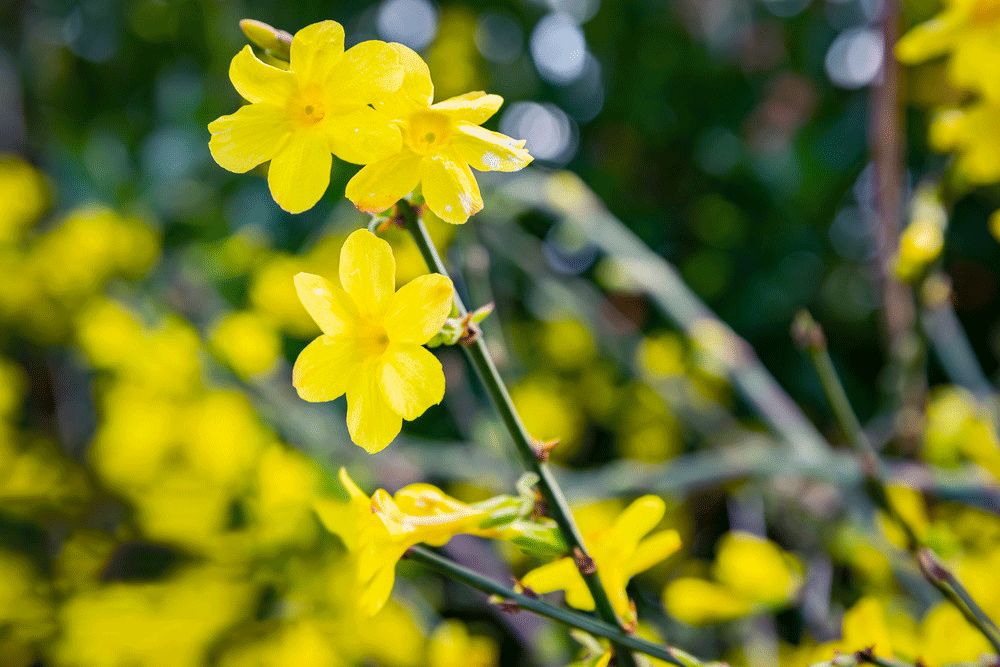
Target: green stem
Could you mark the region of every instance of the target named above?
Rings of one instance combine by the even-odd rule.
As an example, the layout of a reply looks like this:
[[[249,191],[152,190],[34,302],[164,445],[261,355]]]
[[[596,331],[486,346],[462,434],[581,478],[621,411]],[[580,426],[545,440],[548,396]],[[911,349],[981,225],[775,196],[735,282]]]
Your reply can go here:
[[[513,603],[517,609],[524,609],[544,617],[607,639],[630,650],[637,651],[681,667],[687,666],[675,654],[674,649],[662,646],[625,633],[617,627],[583,614],[549,604],[542,600],[510,589],[426,548],[420,546],[411,548],[407,554],[407,558],[422,564],[470,587],[500,598],[502,602]]]
[[[915,530],[890,502],[883,474],[884,466],[862,427],[851,405],[828,352],[825,336],[819,326],[808,313],[802,312],[796,319],[794,329],[797,342],[805,349],[814,365],[824,392],[836,419],[851,445],[861,458],[861,465],[865,478],[865,487],[872,500],[902,528],[906,537],[908,550],[915,559],[924,578],[960,611],[988,640],[1000,654],[1000,629],[976,602],[955,575],[947,569],[930,549],[922,544]]]
[[[605,621],[624,631],[590,558],[563,493],[546,462],[539,452],[522,422],[506,387],[489,353],[483,336],[479,334],[471,344],[462,346],[508,431],[525,468],[539,476],[538,486],[544,500],[547,512],[556,522],[564,537],[571,554],[578,563],[580,572],[594,600],[597,613]],[[408,202],[401,200],[397,206],[397,211],[416,243],[429,269],[445,276],[449,274],[416,209]],[[634,667],[634,660],[627,650],[616,651],[619,667]],[[454,298],[460,316],[466,315],[468,311],[457,292]]]

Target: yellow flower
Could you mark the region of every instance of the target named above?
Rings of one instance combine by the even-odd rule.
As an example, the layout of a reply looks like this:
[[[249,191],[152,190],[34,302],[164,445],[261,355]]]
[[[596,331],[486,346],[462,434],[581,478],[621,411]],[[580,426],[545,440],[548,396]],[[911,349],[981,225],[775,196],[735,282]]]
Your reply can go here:
[[[0,154],[0,244],[19,240],[27,228],[35,222],[48,203],[48,188],[43,175],[18,156],[7,154]]]
[[[270,160],[268,182],[275,201],[288,212],[298,213],[313,207],[328,187],[332,152],[345,161],[363,164],[398,152],[401,141],[400,132],[383,113],[371,106],[382,96],[400,87],[403,75],[397,51],[383,41],[365,41],[344,52],[344,32],[341,24],[326,20],[303,28],[292,39],[288,71],[260,61],[248,45],[233,58],[229,74],[234,87],[249,103],[235,113],[213,121],[208,127],[212,135],[208,148],[220,166],[240,174]]]
[[[646,536],[660,522],[665,512],[665,503],[658,496],[646,495],[637,499],[609,524],[585,534],[585,544],[596,565],[601,582],[607,591],[615,611],[628,623],[635,622],[636,618],[626,591],[627,584],[632,577],[664,560],[680,548],[680,538],[676,530],[665,530]],[[557,590],[565,591],[567,604],[577,609],[594,610],[594,601],[572,557],[565,557],[529,571],[520,582],[537,593],[545,593]]]
[[[779,608],[793,599],[802,583],[802,565],[796,558],[768,540],[739,531],[726,534],[720,541],[712,572],[715,582],[693,577],[682,577],[670,582],[664,592],[665,606],[670,614],[691,625],[699,625],[732,620],[766,609]]]
[[[498,663],[498,648],[494,640],[485,636],[471,635],[463,624],[456,620],[445,620],[435,629],[428,642],[428,653],[427,662],[430,667],[491,667]]]
[[[376,614],[390,597],[394,582],[396,564],[410,547],[423,543],[443,547],[454,535],[463,534],[496,537],[504,534],[503,528],[479,528],[497,507],[489,501],[470,505],[451,497],[432,485],[420,483],[408,485],[392,495],[380,488],[369,498],[352,480],[345,469],[340,468],[340,480],[350,497],[348,505],[334,501],[318,501],[314,507],[325,527],[342,538],[348,549],[354,553],[357,561],[357,580],[360,587],[358,602],[360,610],[370,616]]]
[[[395,262],[389,244],[366,230],[357,230],[348,237],[342,248],[339,269],[341,288],[314,274],[298,273],[294,280],[301,302],[323,333],[300,353],[293,370],[293,383],[302,399],[313,402],[331,401],[347,393],[347,424],[353,442],[373,454],[385,448],[400,431],[402,419],[413,420],[444,397],[445,382],[441,364],[423,345],[439,332],[452,307],[453,287],[449,278],[437,274],[421,275],[395,292]]]
[[[403,145],[394,155],[370,163],[356,174],[347,185],[346,195],[360,210],[372,213],[383,212],[420,185],[427,205],[439,217],[449,223],[460,224],[483,208],[481,193],[470,166],[482,171],[516,171],[528,165],[533,159],[524,148],[525,143],[479,126],[498,111],[503,101],[501,97],[480,92],[471,92],[433,104],[433,85],[427,65],[415,52],[399,44],[393,44],[399,53],[406,72],[402,87],[377,107],[397,120],[402,131]]]
[[[908,64],[914,64],[945,55],[949,56],[948,73],[955,86],[977,90],[993,100],[1000,100],[1000,78],[996,75],[1000,62],[1000,2],[996,0],[950,0],[944,10],[930,20],[915,27],[900,39],[896,47],[896,54],[899,60]]]
[[[281,354],[281,340],[274,328],[266,319],[251,311],[227,313],[213,325],[209,334],[209,341],[212,347],[241,378],[248,379],[268,374],[275,368]]]

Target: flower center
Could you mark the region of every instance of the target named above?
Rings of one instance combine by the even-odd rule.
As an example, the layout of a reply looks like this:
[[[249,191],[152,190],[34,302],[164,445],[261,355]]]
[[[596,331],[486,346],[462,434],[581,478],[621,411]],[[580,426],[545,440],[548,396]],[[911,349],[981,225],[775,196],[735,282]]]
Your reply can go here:
[[[430,110],[415,112],[410,116],[405,136],[407,146],[416,153],[423,155],[431,154],[446,145],[451,135],[451,120],[444,114]]]
[[[314,86],[299,91],[289,99],[287,110],[294,122],[301,126],[311,126],[323,120],[325,113],[321,90]]]
[[[361,326],[358,337],[360,347],[363,354],[370,357],[378,356],[385,352],[389,345],[389,338],[384,326],[379,322],[370,320]]]
[[[979,0],[972,9],[971,18],[973,23],[982,26],[994,23],[1000,20],[1000,3],[996,0]]]

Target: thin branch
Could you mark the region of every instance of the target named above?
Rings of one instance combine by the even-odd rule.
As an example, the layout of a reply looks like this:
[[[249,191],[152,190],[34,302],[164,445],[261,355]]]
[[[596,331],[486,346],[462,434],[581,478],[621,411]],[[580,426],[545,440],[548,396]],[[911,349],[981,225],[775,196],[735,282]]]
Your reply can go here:
[[[484,337],[480,334],[473,336],[470,343],[462,346],[508,431],[525,468],[539,476],[538,488],[541,492],[547,512],[557,523],[593,598],[598,616],[624,631],[598,575],[596,567],[588,554],[565,497],[546,462],[547,457],[539,450],[522,422],[505,385],[488,351]],[[445,276],[450,275],[428,234],[418,211],[408,201],[402,200],[397,204],[397,213],[414,239],[429,269]],[[615,650],[620,667],[634,667],[635,661],[628,650]],[[454,299],[461,318],[469,312],[456,291]],[[615,643],[616,649],[622,646]]]
[[[688,655],[668,646],[658,645],[626,633],[617,627],[596,619],[590,616],[552,605],[536,597],[514,591],[424,547],[413,547],[407,552],[407,557],[468,586],[499,598],[504,607],[514,610],[523,609],[547,618],[607,639],[630,650],[640,652],[680,667],[689,667],[693,664],[698,665],[700,661],[692,661]]]
[[[976,627],[1000,654],[1000,630],[976,602],[953,573],[949,571],[931,550],[922,544],[915,530],[891,503],[884,478],[884,466],[862,427],[851,405],[828,352],[824,332],[808,313],[802,312],[797,318],[793,329],[797,343],[807,352],[814,365],[824,392],[839,424],[849,442],[861,459],[861,467],[866,479],[865,488],[874,503],[901,527],[906,537],[908,550],[915,559],[924,578],[958,609],[972,625]]]

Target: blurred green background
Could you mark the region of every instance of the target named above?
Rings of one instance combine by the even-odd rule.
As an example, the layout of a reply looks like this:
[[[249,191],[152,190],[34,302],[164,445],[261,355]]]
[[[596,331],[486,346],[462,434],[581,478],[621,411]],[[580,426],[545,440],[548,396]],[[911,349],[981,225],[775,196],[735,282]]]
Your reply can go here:
[[[557,214],[519,199],[514,183],[566,168],[580,177],[623,224],[679,270],[688,286],[743,338],[825,434],[839,442],[814,375],[787,333],[795,311],[806,307],[825,325],[835,360],[861,417],[886,433],[891,401],[873,261],[874,199],[867,133],[871,84],[879,79],[877,0],[595,0],[294,2],[15,0],[0,7],[0,152],[21,156],[45,174],[43,186],[1,172],[0,213],[12,230],[0,263],[3,356],[9,399],[0,464],[0,573],[25,586],[0,585],[0,658],[2,664],[156,665],[225,664],[469,664],[475,643],[439,619],[457,617],[486,642],[483,664],[558,664],[570,651],[558,632],[531,618],[497,614],[478,598],[411,569],[393,616],[356,629],[337,590],[339,546],[313,524],[310,496],[333,488],[330,472],[349,464],[369,490],[426,478],[468,498],[509,490],[515,477],[502,433],[456,351],[441,353],[450,384],[446,403],[405,428],[400,444],[367,461],[346,438],[341,406],[298,403],[289,385],[289,364],[313,332],[291,289],[290,276],[302,267],[332,276],[342,236],[367,222],[341,196],[354,167],[337,162],[330,189],[314,210],[292,217],[275,206],[259,174],[236,176],[216,166],[208,153],[206,124],[241,103],[227,78],[229,60],[245,42],[237,21],[248,16],[290,31],[329,17],[345,24],[349,44],[373,37],[406,43],[428,59],[439,99],[477,88],[503,95],[506,104],[491,126],[526,142],[536,161],[528,175],[482,177],[487,210],[461,229],[430,221],[471,303],[497,302],[486,331],[533,435],[561,438],[570,496],[580,501],[640,492],[633,468],[605,467],[620,458],[652,466],[679,461],[649,489],[670,495],[670,522],[684,535],[685,551],[632,591],[639,607],[671,640],[704,654],[773,665],[780,647],[835,638],[841,612],[871,588],[859,566],[835,551],[857,502],[830,489],[840,467],[823,479],[772,476],[781,456],[758,448],[713,459],[716,448],[756,443],[762,429],[699,343],[681,339],[639,286],[623,280],[613,261]],[[705,573],[719,536],[730,529],[768,535],[809,565],[805,602],[788,610],[696,631],[660,609],[661,584],[679,573]],[[943,266],[953,282],[955,309],[989,378],[998,372],[998,247],[984,220],[1000,201],[996,188],[982,188],[960,199],[948,227]],[[904,72],[907,187],[942,173],[947,159],[926,149],[926,108],[950,99],[932,72]],[[454,553],[500,579],[508,573],[503,557],[464,540]],[[397,235],[401,279],[423,271],[413,247]],[[932,15],[938,5],[921,0],[903,6],[907,26]],[[34,187],[45,194],[27,216],[38,223],[13,221]],[[932,598],[918,583],[911,614],[918,618]],[[946,380],[932,354],[926,366],[931,386]]]

